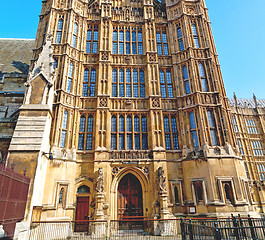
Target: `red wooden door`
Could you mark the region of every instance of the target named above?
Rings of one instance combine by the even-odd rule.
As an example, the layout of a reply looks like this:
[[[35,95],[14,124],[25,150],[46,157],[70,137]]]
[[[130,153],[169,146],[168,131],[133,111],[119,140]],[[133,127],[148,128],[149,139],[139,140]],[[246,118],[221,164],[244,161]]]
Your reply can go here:
[[[127,217],[136,216],[143,216],[143,207],[142,192],[142,188],[140,183],[138,179],[132,174],[126,174],[120,182],[118,189],[118,219],[123,219]]]
[[[88,220],[89,218],[89,197],[77,197],[76,217],[76,221],[83,220]],[[88,222],[76,222],[75,229],[76,232],[86,232],[88,229]]]

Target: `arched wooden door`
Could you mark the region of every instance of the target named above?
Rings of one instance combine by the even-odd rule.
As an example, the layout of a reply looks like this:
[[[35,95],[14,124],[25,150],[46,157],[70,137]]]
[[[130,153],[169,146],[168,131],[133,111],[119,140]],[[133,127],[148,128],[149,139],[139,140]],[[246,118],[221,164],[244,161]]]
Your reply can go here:
[[[143,206],[142,187],[140,181],[132,174],[126,174],[121,180],[118,187],[118,219],[123,219],[127,217],[139,216],[143,216]]]

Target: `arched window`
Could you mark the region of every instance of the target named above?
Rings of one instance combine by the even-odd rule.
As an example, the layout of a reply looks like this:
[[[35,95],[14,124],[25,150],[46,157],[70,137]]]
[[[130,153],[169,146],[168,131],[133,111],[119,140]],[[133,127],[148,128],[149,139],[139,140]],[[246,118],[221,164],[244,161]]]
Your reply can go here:
[[[88,118],[87,125],[86,140],[86,150],[91,150],[92,148],[92,144],[93,128],[93,117],[91,114]]]
[[[118,149],[123,150],[125,149],[130,150],[134,149],[137,150],[144,149],[148,149],[147,130],[147,119],[145,115],[134,115],[136,116],[129,115],[123,116],[125,115],[119,115],[118,119],[114,114],[111,119],[111,149],[114,150]],[[118,129],[117,126],[117,118],[119,123]],[[126,139],[126,143],[125,145],[125,141]],[[117,143],[118,140],[118,145]]]
[[[214,118],[212,113],[213,112],[209,110],[207,111],[208,123],[209,124],[211,139],[213,147],[214,146],[218,145],[218,143],[216,133],[216,128]]]
[[[203,92],[207,92],[208,90],[206,77],[203,65],[202,63],[199,63],[199,70],[201,82]]]
[[[128,115],[126,120],[127,128],[127,149],[131,150],[132,148],[133,150],[132,139],[132,118],[129,114],[129,117]]]
[[[165,73],[163,70],[160,70],[159,77],[160,75],[160,82],[161,92],[161,96],[164,98],[168,97],[171,98],[173,97],[173,87],[171,75],[171,73],[168,69]]]
[[[87,36],[86,47],[86,53],[91,53],[92,39],[92,31],[90,28],[87,32]]]
[[[164,116],[164,123],[165,139],[166,149],[168,150],[172,149],[176,150],[179,149],[178,134],[177,128],[177,124],[176,117],[172,115],[168,116]]]
[[[140,97],[145,97],[145,77],[143,69],[142,71],[141,69],[139,74],[140,78]]]
[[[185,50],[184,49],[183,37],[181,28],[179,27],[177,30],[178,37],[179,49],[181,51]]]
[[[90,28],[87,32],[86,50],[86,53],[97,53],[98,51],[98,26],[90,26]]]
[[[186,64],[185,66],[184,64],[183,69],[183,75],[185,88],[185,92],[186,94],[190,94],[191,93],[190,86],[188,71]]]
[[[93,117],[92,115],[88,116],[87,121],[87,126],[86,123],[86,119],[85,115],[82,115],[80,118],[79,136],[78,147],[79,150],[90,150],[92,149],[92,145],[93,127]]]
[[[92,54],[93,53],[97,53],[98,49],[98,30],[94,30],[93,37]]]
[[[89,96],[93,97],[95,96],[95,92],[96,78],[96,69],[92,69],[91,71],[90,82],[90,87]]]
[[[74,25],[72,39],[72,47],[76,48],[74,47],[76,47],[77,39],[78,25],[76,22]]]
[[[77,194],[89,194],[90,192],[90,188],[87,186],[85,185],[83,185],[79,187],[77,191]]]
[[[131,54],[131,46],[130,48],[131,41],[130,32],[128,29],[126,32],[126,54]]]
[[[125,126],[124,117],[121,115],[119,118],[119,148],[120,150],[124,150],[125,148]]]
[[[125,31],[121,30],[119,32],[119,54],[124,54],[124,32]]]
[[[126,72],[126,97],[132,97],[131,81],[131,73],[130,69],[127,69]]]
[[[139,97],[139,84],[138,86],[139,82],[138,77],[138,73],[136,69],[134,69],[133,72],[133,96],[135,97]]]
[[[139,55],[143,55],[143,39],[141,30],[138,30],[138,53]]]
[[[140,121],[139,116],[135,116],[134,119],[134,129],[135,135],[134,133],[135,145],[135,149],[138,150],[140,149]]]
[[[192,31],[194,43],[195,48],[200,48],[199,40],[197,30],[195,23],[193,23],[192,26]]]
[[[82,96],[86,96],[84,97],[88,96],[88,92],[89,78],[89,69],[86,68],[84,72],[83,85],[83,89]]]
[[[168,50],[167,35],[165,31],[157,31],[156,33],[157,47],[158,55],[167,55],[169,54]]]
[[[112,150],[116,150],[117,148],[117,118],[114,114],[111,119],[111,148]]]
[[[74,64],[72,62],[69,64],[68,79],[67,83],[67,87],[66,91],[68,92],[71,92],[72,87],[73,75],[74,68]]]
[[[113,32],[113,54],[117,54],[118,52],[117,53],[118,45],[118,35],[116,30],[114,31]]]
[[[171,149],[171,144],[170,131],[169,120],[168,116],[165,116],[164,119],[164,125],[165,137],[166,149]]]
[[[137,45],[136,36],[136,32],[134,31],[132,31],[132,54],[137,54]]]
[[[85,132],[86,118],[83,114],[80,118],[79,133],[78,149],[80,150],[84,150],[84,144]]]
[[[63,116],[62,126],[61,135],[60,143],[60,147],[63,148],[65,147],[66,137],[67,130],[68,120],[68,112],[69,111],[65,110]]]
[[[121,69],[119,71],[119,97],[123,97],[125,96],[124,93],[124,71],[125,70]]]
[[[142,127],[142,149],[146,150],[147,148],[148,150],[148,135],[147,131],[148,133],[147,128],[147,120],[146,116],[142,116],[141,120],[143,121],[141,121]]]
[[[58,201],[59,207],[65,208],[66,202],[66,196],[67,190],[67,186],[63,186],[61,187],[60,185],[59,190],[60,188]]]
[[[61,43],[62,34],[63,26],[63,22],[64,22],[63,18],[60,18],[58,22],[57,28],[56,35],[55,43]]]
[[[190,128],[192,129],[190,129],[192,137],[193,143],[193,145],[194,147],[198,147],[199,145],[197,131],[196,125],[195,116],[193,112],[190,112],[189,116],[190,118]]]
[[[117,97],[117,92],[118,94],[117,87],[117,69],[113,69],[112,74],[112,97]]]

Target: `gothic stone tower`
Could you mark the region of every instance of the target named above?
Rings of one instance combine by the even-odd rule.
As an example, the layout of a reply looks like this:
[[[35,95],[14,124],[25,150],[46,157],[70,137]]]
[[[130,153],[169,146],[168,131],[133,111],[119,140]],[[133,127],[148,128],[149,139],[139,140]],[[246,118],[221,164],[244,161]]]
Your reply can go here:
[[[27,93],[9,151],[9,164],[13,163],[17,171],[27,171],[32,179],[29,201],[25,216],[25,224],[31,220],[72,219],[117,219],[129,216],[142,216],[167,218],[171,215],[192,214],[211,216],[224,216],[234,212],[250,212],[247,189],[245,183],[247,179],[244,167],[238,151],[230,122],[229,108],[209,20],[204,0],[168,0],[162,3],[155,0],[91,0],[44,0],[37,35],[32,70],[27,83]],[[49,159],[43,152],[52,152],[53,160]],[[86,208],[85,214],[78,210]]]

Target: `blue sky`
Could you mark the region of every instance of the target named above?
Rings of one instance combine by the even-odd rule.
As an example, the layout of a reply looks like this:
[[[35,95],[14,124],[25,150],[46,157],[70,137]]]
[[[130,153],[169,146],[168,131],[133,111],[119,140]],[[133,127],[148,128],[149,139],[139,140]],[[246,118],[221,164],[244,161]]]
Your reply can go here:
[[[265,44],[265,35],[264,18],[265,0],[259,0],[252,1],[244,0],[220,1],[218,0],[206,0],[207,7],[209,8],[209,14],[212,25],[215,40],[227,93],[228,97],[232,97],[234,90],[239,98],[252,98],[253,91],[258,98],[265,99]],[[12,1],[0,0],[0,7],[1,11],[0,16],[0,38],[35,38],[41,7],[41,0],[25,0],[27,1],[15,0]],[[7,10],[12,8],[12,11]]]

